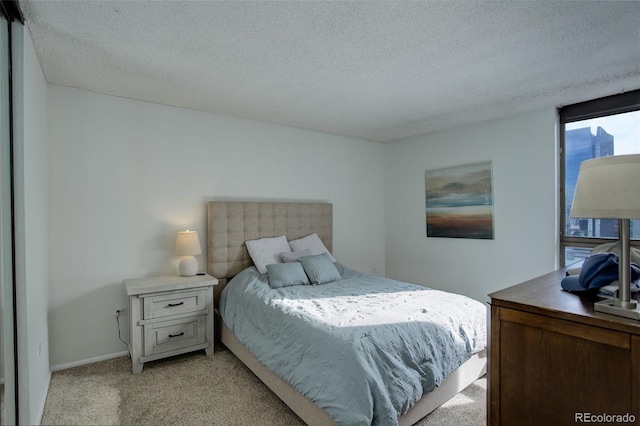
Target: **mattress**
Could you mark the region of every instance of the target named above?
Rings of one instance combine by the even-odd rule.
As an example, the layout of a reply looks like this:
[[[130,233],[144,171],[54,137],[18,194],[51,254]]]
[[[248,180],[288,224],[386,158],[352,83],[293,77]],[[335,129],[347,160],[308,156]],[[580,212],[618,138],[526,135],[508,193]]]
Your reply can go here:
[[[223,321],[245,347],[264,365],[324,410],[339,424],[392,425],[423,396],[441,383],[446,377],[474,354],[486,347],[486,307],[481,303],[466,297],[421,286],[363,274],[336,263],[342,279],[322,285],[304,285],[273,289],[269,287],[267,276],[259,273],[255,267],[245,269],[230,281],[221,296],[220,310]]]

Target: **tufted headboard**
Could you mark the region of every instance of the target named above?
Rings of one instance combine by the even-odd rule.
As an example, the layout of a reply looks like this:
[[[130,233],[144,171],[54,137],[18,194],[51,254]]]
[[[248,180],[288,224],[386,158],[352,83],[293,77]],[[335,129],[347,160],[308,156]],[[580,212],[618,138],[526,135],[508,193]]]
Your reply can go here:
[[[270,202],[233,202],[213,201],[208,203],[207,237],[208,247],[207,269],[209,274],[219,279],[232,277],[253,264],[246,248],[245,241],[266,237],[272,237],[285,235],[289,241],[316,232],[328,250],[332,252],[332,203],[292,203]]]

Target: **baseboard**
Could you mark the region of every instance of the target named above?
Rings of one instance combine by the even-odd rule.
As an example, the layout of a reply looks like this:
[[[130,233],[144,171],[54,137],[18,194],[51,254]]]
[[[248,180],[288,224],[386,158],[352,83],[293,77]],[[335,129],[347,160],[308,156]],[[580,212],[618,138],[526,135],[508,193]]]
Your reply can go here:
[[[100,356],[81,360],[76,361],[68,363],[54,365],[50,367],[51,372],[63,370],[70,368],[79,366],[98,362],[120,357],[129,355],[128,351],[121,351],[123,352],[114,353]]]

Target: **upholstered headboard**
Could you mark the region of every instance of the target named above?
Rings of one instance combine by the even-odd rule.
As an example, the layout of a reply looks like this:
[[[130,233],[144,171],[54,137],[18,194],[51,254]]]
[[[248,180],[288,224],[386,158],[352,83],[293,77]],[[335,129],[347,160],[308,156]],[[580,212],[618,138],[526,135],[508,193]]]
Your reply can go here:
[[[230,202],[214,201],[208,203],[207,239],[208,243],[208,273],[217,278],[230,278],[253,264],[246,248],[245,241],[261,238],[285,235],[290,240],[300,238],[312,233],[317,233],[329,251],[332,251],[332,203],[290,203],[268,202]]]

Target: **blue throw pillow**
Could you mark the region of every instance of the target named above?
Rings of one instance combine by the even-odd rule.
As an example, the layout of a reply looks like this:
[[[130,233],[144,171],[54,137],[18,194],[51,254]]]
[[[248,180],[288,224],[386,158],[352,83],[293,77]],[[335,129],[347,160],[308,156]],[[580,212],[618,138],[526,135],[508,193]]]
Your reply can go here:
[[[309,284],[309,280],[300,262],[291,262],[289,263],[279,263],[266,265],[268,276],[269,286],[274,289],[284,287]]]
[[[341,279],[341,276],[338,270],[334,264],[329,254],[326,252],[318,255],[308,256],[304,256],[299,259],[312,284],[323,284],[335,281]]]

